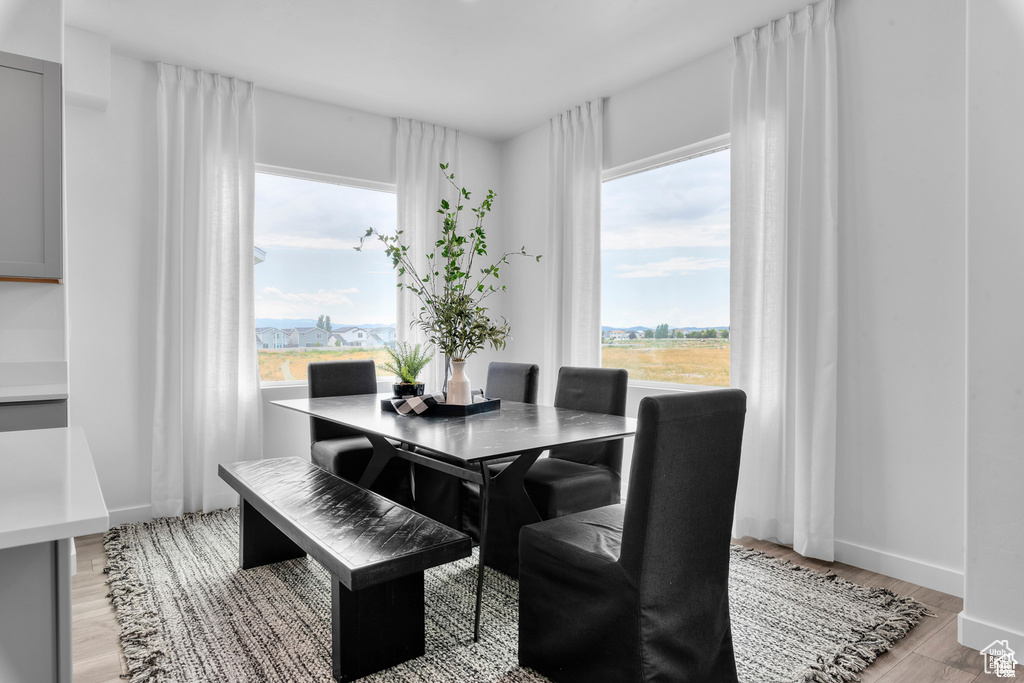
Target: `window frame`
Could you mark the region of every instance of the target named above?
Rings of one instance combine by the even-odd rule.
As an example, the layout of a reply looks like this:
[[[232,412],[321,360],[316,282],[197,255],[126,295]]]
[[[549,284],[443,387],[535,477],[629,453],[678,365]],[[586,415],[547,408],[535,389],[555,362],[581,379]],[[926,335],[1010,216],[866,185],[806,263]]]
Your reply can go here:
[[[306,170],[261,163],[255,163],[255,172],[317,182],[383,192],[397,196],[397,183],[370,180]],[[260,378],[260,388],[271,389],[277,387],[307,386],[307,380],[293,380],[265,381]],[[382,391],[382,386],[391,384],[390,380],[385,382],[378,377],[378,390]]]
[[[605,182],[641,173],[665,166],[686,161],[731,148],[731,135],[726,133],[698,142],[606,169],[601,173],[602,189]],[[645,390],[654,390],[666,392],[688,392],[703,391],[728,388],[715,386],[662,382],[630,379],[627,387]]]

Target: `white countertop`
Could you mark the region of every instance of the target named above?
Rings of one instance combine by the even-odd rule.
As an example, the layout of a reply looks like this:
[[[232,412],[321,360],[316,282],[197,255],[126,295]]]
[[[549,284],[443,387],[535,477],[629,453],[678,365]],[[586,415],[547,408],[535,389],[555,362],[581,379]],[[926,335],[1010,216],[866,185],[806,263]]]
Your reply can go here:
[[[0,362],[0,403],[53,400],[68,399],[67,372],[67,363],[63,361],[38,361],[36,362]]]
[[[84,433],[80,427],[0,432],[0,549],[32,544],[106,531],[109,527],[109,517],[99,485],[92,457]]]

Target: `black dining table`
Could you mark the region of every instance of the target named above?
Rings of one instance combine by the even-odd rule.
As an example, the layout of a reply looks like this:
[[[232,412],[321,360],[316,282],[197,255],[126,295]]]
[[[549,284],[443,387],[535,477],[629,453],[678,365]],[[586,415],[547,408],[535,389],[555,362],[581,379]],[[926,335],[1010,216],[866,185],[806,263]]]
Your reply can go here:
[[[524,488],[524,477],[530,467],[545,450],[558,446],[618,439],[635,434],[636,420],[632,418],[502,400],[498,410],[465,416],[403,415],[383,409],[380,401],[390,398],[387,394],[358,395],[271,401],[275,405],[362,431],[374,446],[373,456],[358,484],[366,488],[370,487],[390,460],[396,457],[479,484],[481,489],[480,546],[474,636],[478,640],[484,563],[514,577],[518,576],[518,536],[522,526],[542,520]],[[492,473],[487,463],[515,457],[501,472]]]

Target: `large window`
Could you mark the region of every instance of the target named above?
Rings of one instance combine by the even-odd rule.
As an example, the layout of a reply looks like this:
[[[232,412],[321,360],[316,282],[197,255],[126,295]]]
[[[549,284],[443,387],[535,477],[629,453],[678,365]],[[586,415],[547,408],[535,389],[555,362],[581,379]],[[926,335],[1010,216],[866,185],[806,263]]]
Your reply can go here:
[[[306,380],[307,363],[320,360],[372,358],[379,362],[385,358],[384,348],[395,344],[395,275],[384,255],[369,251],[377,247],[368,243],[366,252],[353,251],[361,235],[371,226],[385,232],[393,232],[396,224],[396,205],[394,193],[268,173],[257,173],[255,187],[255,338],[262,381]]]
[[[641,170],[629,169],[629,173],[604,181],[602,203],[602,366],[628,368],[631,380],[697,385],[729,386],[729,282],[730,180],[729,150],[712,147],[696,156],[684,157]]]

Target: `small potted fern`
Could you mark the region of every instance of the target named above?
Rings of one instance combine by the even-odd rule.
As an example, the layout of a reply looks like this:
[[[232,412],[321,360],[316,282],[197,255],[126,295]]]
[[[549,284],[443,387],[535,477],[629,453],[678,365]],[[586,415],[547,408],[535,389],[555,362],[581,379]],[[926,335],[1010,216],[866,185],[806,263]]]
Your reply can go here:
[[[400,381],[393,384],[393,396],[397,398],[419,396],[424,395],[424,384],[417,381],[417,377],[424,367],[431,360],[432,350],[422,350],[420,345],[411,346],[401,341],[395,348],[386,347],[386,351],[391,358],[390,362],[381,363],[380,367],[387,371],[394,373]]]

